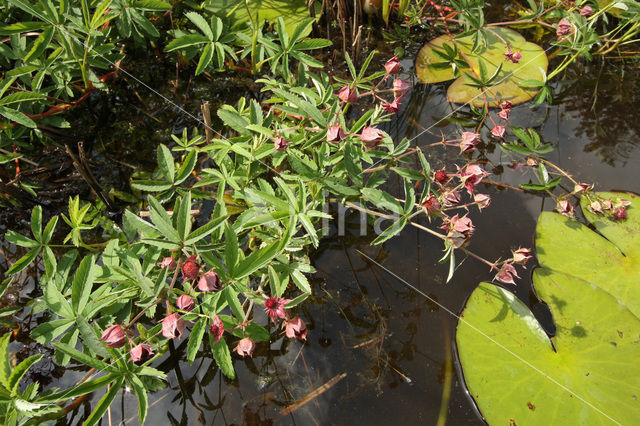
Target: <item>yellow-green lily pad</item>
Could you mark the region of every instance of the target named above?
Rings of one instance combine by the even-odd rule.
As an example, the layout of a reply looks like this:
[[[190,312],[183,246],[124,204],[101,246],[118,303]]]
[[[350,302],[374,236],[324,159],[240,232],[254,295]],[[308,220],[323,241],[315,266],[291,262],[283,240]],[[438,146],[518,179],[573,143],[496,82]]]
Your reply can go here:
[[[505,28],[489,28],[482,31],[486,38],[486,47],[480,47],[473,53],[474,36],[472,35],[452,39],[449,35],[443,35],[429,42],[421,48],[416,61],[416,70],[419,81],[423,83],[438,83],[456,78],[447,91],[447,97],[450,102],[461,103],[470,103],[476,106],[481,106],[487,103],[491,106],[496,106],[502,101],[507,100],[514,104],[524,102],[534,97],[538,90],[535,88],[519,86],[523,81],[530,80],[543,81],[547,71],[548,59],[543,49],[536,44],[528,42],[518,32]],[[472,87],[473,81],[466,73],[476,77],[480,75],[480,60],[485,66],[487,75],[491,76],[500,68],[495,81],[499,83],[489,87],[485,93],[486,101],[480,88]],[[447,55],[445,44],[457,51],[457,60],[469,63],[472,68],[458,68],[457,75],[451,63],[442,57]],[[512,52],[518,52],[523,56],[517,64],[504,58],[507,51],[507,42]]]

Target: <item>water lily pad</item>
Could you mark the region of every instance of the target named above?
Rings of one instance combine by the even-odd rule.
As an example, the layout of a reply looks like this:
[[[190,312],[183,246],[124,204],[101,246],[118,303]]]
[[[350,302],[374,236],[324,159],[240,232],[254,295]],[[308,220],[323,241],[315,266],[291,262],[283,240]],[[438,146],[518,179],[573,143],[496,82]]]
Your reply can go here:
[[[533,282],[538,296],[550,307],[557,330],[556,335],[550,339],[528,308],[509,291],[488,283],[481,283],[468,300],[457,329],[456,337],[459,355],[466,383],[480,410],[490,424],[635,424],[640,416],[640,366],[637,362],[640,352],[640,212],[636,205],[640,197],[630,193],[598,193],[601,197],[612,199],[623,197],[632,202],[626,220],[614,220],[595,215],[587,210],[588,200],[582,199],[583,212],[600,234],[579,222],[551,212],[542,212],[536,230],[536,249],[539,263],[543,266],[534,271]]]
[[[475,76],[480,74],[479,60],[482,60],[490,77],[502,66],[496,79],[499,83],[490,87],[485,96],[490,106],[497,106],[501,100],[508,100],[514,104],[524,102],[534,97],[538,90],[522,87],[518,84],[526,80],[544,80],[548,65],[548,59],[543,49],[536,44],[528,42],[518,32],[505,28],[492,28],[483,31],[486,37],[486,46],[472,53],[475,38],[471,35],[452,40],[448,35],[441,36],[424,45],[418,54],[416,62],[416,70],[418,78],[422,83],[434,83],[446,81],[456,78],[452,62],[462,61],[469,62],[472,68],[459,68],[458,78],[452,83],[447,92],[447,97],[450,102],[469,103],[481,107],[485,102],[481,94],[481,89],[470,86],[473,82],[465,73]],[[516,64],[505,59],[506,47],[505,42],[509,44],[512,51],[521,53],[522,59]],[[445,44],[457,51],[457,61],[449,61],[444,59],[447,55]]]

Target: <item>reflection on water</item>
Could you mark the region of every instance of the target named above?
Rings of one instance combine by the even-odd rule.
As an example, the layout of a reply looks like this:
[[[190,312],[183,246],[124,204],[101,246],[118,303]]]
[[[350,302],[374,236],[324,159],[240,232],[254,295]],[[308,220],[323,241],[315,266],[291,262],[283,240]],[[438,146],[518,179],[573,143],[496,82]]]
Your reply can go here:
[[[333,227],[312,258],[318,273],[312,279],[314,294],[298,311],[309,328],[307,343],[282,338],[280,330],[272,329],[272,342],[258,344],[253,360],[234,357],[238,378],[232,382],[221,376],[205,346],[192,366],[185,363],[187,338],[173,342],[158,368],[168,372],[168,386],[151,395],[148,425],[230,424],[340,424],[435,424],[441,414],[449,424],[482,424],[448,355],[455,335],[456,319],[439,305],[458,313],[479,281],[493,278],[487,267],[471,259],[463,259],[451,283],[444,283],[448,267],[436,263],[443,250],[439,240],[410,228],[378,248],[367,245],[373,237],[360,235],[359,215],[354,212],[347,219],[344,236]],[[584,181],[599,183],[598,189],[620,188],[640,192],[639,170],[633,166],[640,158],[637,139],[640,122],[635,116],[640,109],[639,72],[615,65],[568,72],[569,80],[557,84],[556,105],[532,108],[526,104],[513,109],[513,125],[535,127],[546,141],[557,145],[552,159]],[[510,249],[532,246],[535,224],[544,199],[490,186],[480,190],[491,195],[494,202],[481,214],[471,213],[477,228],[470,249],[488,259],[507,258]],[[395,139],[417,137],[413,143],[426,146],[457,134],[469,121],[468,110],[462,109],[443,121],[456,108],[445,101],[445,85],[416,85],[402,106],[401,114],[386,128]],[[483,145],[480,156],[502,172],[490,179],[515,185],[529,180],[519,168],[509,168],[510,160],[493,144]],[[129,392],[111,408],[112,423],[137,424],[137,400]],[[31,377],[47,387],[51,384],[42,379],[42,370],[57,378],[52,384],[71,385],[85,373],[44,366]],[[456,159],[457,149],[430,148],[427,156],[435,169]],[[79,424],[102,395],[96,394],[79,405],[62,423]],[[524,276],[515,292],[541,315],[545,313],[531,292],[529,276]],[[421,296],[360,255],[359,249],[428,295],[431,300]],[[148,114],[139,110],[138,120],[148,120]],[[441,413],[443,397],[448,402]],[[34,286],[24,288],[28,296]],[[257,317],[258,322],[267,323],[266,318]],[[405,70],[413,65],[406,61]]]

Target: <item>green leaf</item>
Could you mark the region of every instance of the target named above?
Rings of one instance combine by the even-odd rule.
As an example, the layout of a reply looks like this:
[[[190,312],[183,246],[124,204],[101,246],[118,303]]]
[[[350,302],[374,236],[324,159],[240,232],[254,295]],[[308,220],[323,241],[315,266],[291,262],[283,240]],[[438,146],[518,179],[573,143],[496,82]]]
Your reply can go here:
[[[451,40],[450,35],[443,35],[427,43],[420,51],[416,60],[417,75],[421,83],[437,83],[457,78],[452,67],[442,68],[434,65],[442,62],[442,58],[436,53],[442,51],[445,43],[455,43],[460,59],[468,60],[474,72],[463,74],[450,85],[447,91],[447,97],[450,102],[463,103],[470,103],[475,106],[484,106],[485,100],[481,93],[483,89],[476,87],[471,87],[477,79],[472,77],[484,71],[485,77],[496,75],[490,90],[484,93],[489,106],[497,106],[503,100],[508,100],[514,104],[524,102],[534,97],[537,93],[538,87],[522,87],[521,83],[531,79],[539,80],[545,78],[548,64],[546,53],[540,46],[528,42],[518,33],[510,29],[496,27],[483,33],[487,41],[487,47],[473,52],[474,35],[468,35]],[[517,65],[505,59],[505,41],[514,51],[521,52],[522,59]]]
[[[197,26],[200,31],[211,41],[214,41],[214,36],[208,23],[202,16],[195,12],[189,12],[184,15],[193,23],[193,24]]]
[[[19,92],[17,93],[13,93],[1,99],[0,100],[0,105],[6,106],[8,105],[24,103],[32,103],[46,98],[42,95],[37,93],[31,92]]]
[[[189,190],[182,198],[180,203],[180,207],[178,211],[173,213],[178,215],[177,218],[177,230],[181,241],[183,241],[191,231],[191,210],[192,204],[191,193]]]
[[[4,26],[0,27],[0,35],[6,36],[7,35],[17,34],[39,30],[43,28],[46,24],[44,22],[38,21],[35,22],[32,21],[28,22],[19,22]]]
[[[136,375],[129,375],[129,381],[134,389],[138,400],[139,410],[139,422],[143,425],[145,421],[147,414],[149,404],[148,403],[148,399],[147,392],[143,383]]]
[[[64,343],[54,343],[53,346],[59,351],[84,364],[102,371],[116,372],[117,370],[113,367],[105,362],[101,361],[81,352],[70,346]]]
[[[5,273],[7,275],[13,275],[19,272],[27,267],[37,257],[40,252],[40,247],[36,247],[30,251],[12,265]]]
[[[1,115],[10,120],[29,128],[36,128],[37,126],[35,122],[30,118],[23,113],[16,110],[12,109],[2,106],[0,106],[0,115]]]
[[[62,293],[58,289],[53,281],[48,281],[43,290],[45,303],[47,304],[48,308],[58,315],[65,318],[75,318],[74,311]]]
[[[210,64],[213,57],[213,44],[208,43],[203,50],[196,68],[195,75],[201,74]]]
[[[216,231],[221,224],[224,223],[227,218],[226,216],[221,216],[211,220],[209,223],[197,229],[190,234],[188,236],[184,241],[184,245],[190,245],[195,243],[201,240],[215,231]]]
[[[96,405],[94,410],[84,422],[82,426],[92,426],[98,423],[103,416],[121,388],[124,381],[124,377],[118,377],[105,394],[99,401]]]
[[[13,279],[11,276],[0,283],[0,296],[1,298],[9,287]]]
[[[139,0],[135,2],[135,8],[139,10],[160,11],[167,11],[173,9],[170,3],[160,0]]]
[[[231,379],[235,379],[235,372],[234,370],[230,352],[226,342],[224,338],[221,338],[218,342],[214,343],[213,341],[214,339],[213,335],[209,333],[210,344],[212,349],[213,356],[217,364],[224,375]]]
[[[209,39],[203,36],[195,34],[189,34],[191,35],[186,35],[172,41],[166,46],[165,51],[169,52],[172,51],[186,48],[186,47],[203,44],[205,43],[209,43]]]
[[[217,114],[222,121],[234,130],[241,134],[246,133],[246,127],[249,123],[247,120],[235,111],[230,109],[226,109],[223,107],[217,111]]]
[[[229,275],[232,276],[234,275],[234,269],[238,263],[239,247],[238,242],[237,235],[235,231],[227,221],[225,224],[225,252],[224,250],[226,268]]]
[[[35,241],[16,232],[11,230],[8,230],[5,235],[5,239],[9,242],[22,247],[32,248],[36,247],[40,247],[41,244],[37,241]]]
[[[23,377],[32,365],[33,365],[42,359],[44,355],[35,355],[26,359],[19,364],[13,371],[10,376],[8,380],[8,389],[11,393],[15,395],[18,391],[18,386]]]
[[[87,394],[106,387],[109,384],[115,380],[117,376],[114,374],[110,374],[72,387],[37,399],[37,402],[44,403],[51,403],[70,400],[79,396]]]
[[[183,182],[190,176],[194,169],[197,161],[197,152],[195,149],[190,151],[179,169],[174,182],[175,185],[179,185]]]
[[[207,330],[208,321],[206,317],[201,317],[194,325],[191,331],[188,344],[187,353],[187,360],[189,364],[193,363],[197,354],[199,348],[200,348],[204,334]]]
[[[78,328],[84,347],[88,348],[92,352],[104,358],[108,358],[109,354],[103,345],[98,338],[94,329],[82,315],[78,315],[76,318]]]
[[[408,222],[407,218],[403,216],[399,220],[395,221],[392,225],[385,229],[371,244],[373,245],[377,245],[400,233],[405,226],[406,226]]]
[[[7,333],[0,338],[0,382],[6,389],[10,389],[9,383],[9,379],[11,376],[12,370],[10,362],[9,347],[11,333]]]
[[[234,290],[233,286],[228,286],[223,290],[224,294],[224,299],[228,304],[231,310],[238,320],[238,321],[242,321],[245,315],[241,305],[238,299],[238,293]]]
[[[164,208],[162,206],[153,196],[149,196],[148,199],[151,218],[154,224],[163,235],[172,242],[180,242],[181,239],[178,233],[173,227],[171,219]]]
[[[157,158],[158,166],[160,170],[164,176],[169,182],[173,182],[175,177],[175,173],[174,160],[170,150],[165,145],[161,144],[158,148],[157,153]]]
[[[74,323],[74,319],[67,318],[45,322],[39,325],[31,331],[31,338],[42,345],[47,344],[67,330]]]
[[[377,207],[384,210],[388,210],[394,213],[401,214],[403,213],[403,209],[399,202],[393,197],[387,193],[377,189],[371,188],[362,188],[361,192],[365,199],[373,204]]]
[[[72,289],[72,308],[75,313],[82,313],[88,301],[92,291],[95,277],[94,264],[94,257],[90,255],[83,258],[77,270],[73,280]]]
[[[28,63],[32,59],[38,59],[44,52],[46,48],[50,47],[50,43],[52,39],[54,32],[54,26],[45,29],[39,36],[35,41],[31,49],[23,59],[24,63]]]
[[[233,279],[238,280],[247,276],[253,273],[267,264],[276,256],[280,248],[280,242],[276,240],[276,242],[255,251],[241,262],[234,271]]]

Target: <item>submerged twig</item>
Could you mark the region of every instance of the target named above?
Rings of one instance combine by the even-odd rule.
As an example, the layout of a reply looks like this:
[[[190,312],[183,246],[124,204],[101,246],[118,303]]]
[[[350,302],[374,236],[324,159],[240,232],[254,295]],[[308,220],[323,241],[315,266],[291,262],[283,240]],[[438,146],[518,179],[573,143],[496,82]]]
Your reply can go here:
[[[335,385],[340,381],[347,376],[347,373],[341,373],[330,380],[310,393],[304,397],[298,400],[289,406],[280,411],[280,415],[286,415],[296,410],[305,405],[312,400],[328,390]]]

